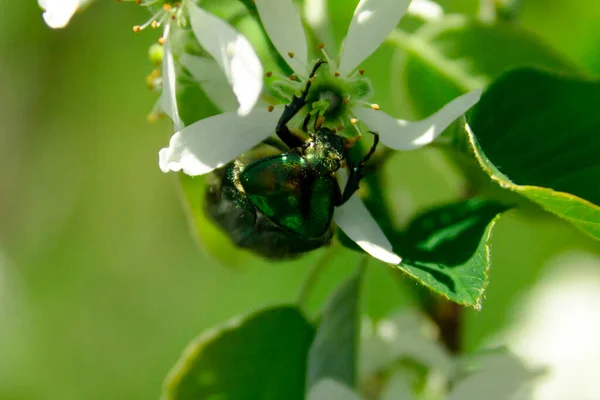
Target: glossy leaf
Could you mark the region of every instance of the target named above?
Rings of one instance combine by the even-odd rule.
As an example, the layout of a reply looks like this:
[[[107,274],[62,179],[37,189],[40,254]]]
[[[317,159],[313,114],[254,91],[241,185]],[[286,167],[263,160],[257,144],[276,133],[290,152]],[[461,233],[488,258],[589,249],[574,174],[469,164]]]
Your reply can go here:
[[[476,251],[482,234],[492,219],[498,214],[509,208],[501,203],[474,198],[466,201],[452,204],[437,208],[420,215],[411,221],[404,235],[405,239],[402,253],[407,260],[436,263],[446,265],[457,265],[467,262]]]
[[[281,306],[260,311],[241,320],[236,319],[221,328],[204,334],[190,344],[177,364],[171,372],[165,384],[163,400],[195,400],[199,399],[226,400],[304,400],[305,375],[307,354],[314,335],[314,328],[304,317],[298,309],[290,306]]]
[[[306,386],[308,390],[312,389],[318,382],[324,379],[333,379],[351,388],[356,387],[357,359],[357,353],[359,337],[361,280],[363,274],[361,265],[354,275],[337,288],[326,304],[317,331],[314,342],[309,351],[307,378]]]
[[[403,240],[398,243],[402,248],[397,252],[405,257],[399,268],[429,288],[457,303],[480,309],[484,291],[488,283],[488,273],[490,266],[490,251],[489,242],[492,228],[499,214],[508,208],[500,203],[473,199],[460,203],[452,204],[437,208],[421,215],[411,222]]]
[[[481,165],[489,175],[503,187],[527,197],[549,211],[570,222],[592,237],[600,240],[600,117],[597,111],[600,106],[600,83],[531,69],[521,69],[508,73],[496,81],[487,91],[468,117],[470,142]]]
[[[488,282],[488,271],[490,267],[490,252],[489,243],[491,232],[499,214],[510,207],[497,202],[472,199],[466,201],[439,207],[428,211],[416,217],[410,224],[406,232],[400,232],[385,219],[381,218],[377,211],[372,212],[383,230],[392,243],[394,252],[403,257],[403,262],[396,267],[435,292],[459,304],[480,309],[483,294]],[[338,237],[341,244],[350,249],[360,251],[349,238],[338,231]]]

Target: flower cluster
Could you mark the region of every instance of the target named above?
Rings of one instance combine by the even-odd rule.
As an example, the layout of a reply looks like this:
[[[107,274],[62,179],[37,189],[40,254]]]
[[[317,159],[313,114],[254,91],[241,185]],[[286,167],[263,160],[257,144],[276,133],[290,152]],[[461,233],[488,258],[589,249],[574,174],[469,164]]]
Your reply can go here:
[[[413,150],[432,142],[455,120],[477,102],[481,94],[479,90],[468,93],[453,100],[436,113],[421,121],[411,122],[394,118],[380,110],[378,105],[366,102],[369,90],[362,91],[363,95],[354,96],[357,87],[361,87],[362,71],[357,69],[361,63],[375,51],[396,26],[409,7],[410,0],[361,0],[355,11],[342,47],[339,63],[328,57],[330,77],[322,80],[321,89],[316,90],[315,104],[324,99],[329,108],[334,100],[344,105],[344,111],[335,115],[341,125],[354,124],[359,121],[370,129],[379,133],[383,144],[397,150]],[[266,109],[255,109],[243,116],[235,112],[227,112],[199,121],[176,132],[171,139],[168,147],[160,151],[159,158],[160,167],[164,172],[181,171],[190,175],[202,175],[222,166],[273,134],[273,130],[283,110],[282,105]],[[294,77],[301,81],[307,78],[310,65],[306,37],[301,20],[291,0],[255,0],[256,5],[263,25],[276,49],[294,71]],[[400,264],[401,258],[393,253],[391,245],[358,196],[354,195],[347,203],[335,210],[334,223],[369,254],[387,263]]]
[[[286,103],[299,93],[309,76],[309,70],[317,58],[309,58],[309,50],[301,19],[292,0],[254,0],[263,26],[274,46],[293,71],[293,76],[278,79],[276,74],[263,72],[262,65],[249,41],[228,23],[198,6],[193,0],[134,0],[150,9],[152,16],[146,23],[133,27],[136,32],[148,27],[164,29],[158,42],[163,46],[160,108],[173,120],[176,132],[172,137],[168,147],[159,151],[159,165],[162,171],[181,171],[192,176],[206,174],[224,165],[272,135]],[[460,96],[426,119],[414,122],[394,118],[369,101],[372,94],[370,83],[359,65],[378,48],[407,11],[424,19],[439,18],[443,10],[429,0],[375,0],[361,0],[355,10],[339,57],[330,57],[320,45],[318,57],[328,59],[328,66],[313,83],[308,100],[312,108],[309,112],[323,116],[326,123],[337,129],[352,127],[360,133],[361,126],[378,133],[383,144],[390,148],[405,151],[419,148],[432,142],[455,120],[478,101],[482,91],[478,90]],[[210,97],[224,112],[184,127],[178,112],[176,96],[176,65],[170,41],[172,30],[190,27],[198,43],[212,58],[180,54],[176,62],[192,73]],[[334,222],[366,252],[387,263],[400,264],[401,258],[393,252],[391,245],[358,196],[354,196],[335,211]],[[81,6],[91,0],[38,0],[45,11],[44,18],[51,27],[63,27]],[[282,100],[282,105],[259,106],[266,75],[269,90]],[[340,180],[344,181],[344,171],[340,170]]]

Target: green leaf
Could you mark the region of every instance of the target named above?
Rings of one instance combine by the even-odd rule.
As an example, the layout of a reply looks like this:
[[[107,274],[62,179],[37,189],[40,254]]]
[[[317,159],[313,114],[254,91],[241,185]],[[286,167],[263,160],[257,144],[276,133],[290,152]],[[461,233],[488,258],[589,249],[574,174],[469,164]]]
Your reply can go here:
[[[437,110],[453,98],[468,91],[485,86],[506,70],[518,67],[529,66],[542,67],[563,72],[576,72],[577,68],[569,63],[559,54],[547,46],[534,34],[515,24],[501,23],[492,25],[458,16],[450,16],[439,23],[426,25],[414,35],[407,35],[398,30],[390,36],[389,40],[407,52],[407,58],[398,59],[405,63],[402,74],[392,76],[392,83],[395,87],[404,88],[415,111],[418,116],[426,116]],[[399,66],[391,71],[396,71],[403,66]]]
[[[356,387],[357,359],[357,353],[359,337],[361,280],[363,273],[363,266],[361,265],[356,273],[336,290],[327,302],[313,343],[310,349],[308,360],[308,367],[306,387],[309,391],[318,382],[327,378],[336,380],[351,388]]]
[[[498,202],[475,199],[439,207],[422,214],[414,219],[409,225],[406,232],[400,232],[392,225],[391,220],[382,218],[381,210],[386,208],[373,203],[367,198],[366,205],[392,244],[394,252],[404,258],[398,268],[430,289],[456,303],[480,309],[483,294],[488,282],[488,271],[490,267],[490,252],[489,243],[492,230],[498,215],[510,207]],[[363,252],[339,230],[338,237],[342,245],[352,250]]]
[[[531,69],[522,69],[507,73],[490,86],[469,116],[469,136],[471,145],[480,164],[491,177],[503,187],[521,194],[539,204],[547,210],[570,222],[593,238],[600,239],[600,116],[600,83]]]
[[[490,267],[490,250],[489,242],[492,228],[499,214],[509,208],[501,203],[472,199],[463,202],[439,207],[421,215],[411,222],[403,240],[394,244],[401,247],[395,251],[405,257],[399,268],[429,288],[457,303],[480,309],[483,294],[488,282],[488,271]]]
[[[264,310],[250,315],[242,320],[236,319],[224,327],[206,333],[191,343],[180,360],[171,372],[165,383],[163,400],[304,400],[307,353],[314,336],[314,328],[304,317],[298,309],[290,306],[281,306]]]
[[[497,202],[475,198],[460,202],[433,209],[420,215],[411,221],[404,235],[405,237],[402,253],[405,261],[431,262],[446,265],[457,265],[467,262],[476,251],[482,235],[490,221],[498,214],[506,210],[507,206]]]

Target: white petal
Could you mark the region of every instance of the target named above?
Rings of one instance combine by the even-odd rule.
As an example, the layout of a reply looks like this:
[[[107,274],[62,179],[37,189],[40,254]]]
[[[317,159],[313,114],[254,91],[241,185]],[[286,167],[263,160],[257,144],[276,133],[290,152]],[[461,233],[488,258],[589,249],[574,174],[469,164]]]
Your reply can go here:
[[[45,10],[43,17],[47,25],[52,28],[62,28],[66,26],[80,5],[80,0],[38,0],[39,5]]]
[[[420,18],[425,21],[433,21],[440,20],[444,15],[444,10],[439,4],[434,1],[430,0],[412,0],[412,1],[408,9],[409,14]]]
[[[270,39],[277,50],[296,74],[302,77],[308,77],[307,62],[307,42],[306,37],[299,14],[295,6],[291,0],[254,0],[263,25]],[[294,53],[294,57],[290,59],[289,52]]]
[[[217,62],[225,73],[239,103],[238,113],[243,116],[251,111],[261,95],[263,82],[263,72],[262,65],[251,44],[245,37],[226,22],[200,8],[191,2],[188,2],[190,21],[195,37],[202,46]]]
[[[277,122],[283,109],[281,108],[270,113],[266,110],[254,110],[249,114],[243,117],[234,112],[219,114],[196,122],[184,128],[172,136],[168,148],[162,149],[159,153],[159,165],[162,172],[181,171],[192,176],[205,174],[224,165],[239,155],[273,134]]]
[[[356,8],[346,37],[344,41],[340,62],[340,71],[343,75],[347,75],[357,68],[359,64],[376,50],[389,34],[397,25],[409,6],[411,0],[361,0]]]
[[[369,127],[370,129],[379,133],[382,143],[391,148],[404,151],[417,149],[434,141],[449,125],[470,108],[479,101],[482,91],[478,89],[454,99],[437,112],[425,119],[420,121],[412,122],[396,119],[381,111],[376,111],[369,108],[362,108],[353,110],[359,119]]]
[[[355,194],[344,204],[336,209],[334,215],[334,222],[354,241],[366,252],[372,256],[386,263],[397,265],[401,263],[401,258],[393,252],[391,245],[375,220],[371,215],[360,199],[358,195]]]
[[[213,59],[199,56],[195,56],[185,53],[180,58],[180,64],[184,67],[191,73],[193,77],[200,85],[209,99],[223,112],[235,111],[238,106],[235,96],[224,73]]]
[[[164,44],[163,67],[163,85],[161,97],[161,108],[172,120],[175,126],[175,130],[180,130],[183,126],[178,111],[176,95],[176,74],[174,61],[170,43],[168,42]]]

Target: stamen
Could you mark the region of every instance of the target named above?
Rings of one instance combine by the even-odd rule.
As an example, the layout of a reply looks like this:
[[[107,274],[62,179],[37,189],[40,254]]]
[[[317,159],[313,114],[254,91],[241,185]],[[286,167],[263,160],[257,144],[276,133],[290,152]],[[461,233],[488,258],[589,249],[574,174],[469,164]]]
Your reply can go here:
[[[289,57],[293,59],[302,66],[302,70],[305,71],[309,71],[309,70],[306,65],[299,60],[300,59],[295,58],[295,53],[292,51],[291,51],[287,53]]]
[[[164,29],[162,37],[158,39],[158,43],[161,45],[163,45],[167,42],[170,31],[170,24],[166,24]]]
[[[365,72],[364,69],[359,69],[358,71],[360,75],[364,75]]]
[[[148,7],[158,3],[163,3],[162,7],[148,20],[141,25],[137,25],[133,27],[134,32],[139,32],[150,26],[154,29],[164,25],[162,24],[168,25],[167,22],[171,20],[176,20],[181,13],[181,9],[178,3],[168,4],[170,3],[164,3],[164,0],[150,0],[146,1],[138,0],[116,0],[119,1],[135,1],[136,4]],[[159,43],[163,44],[166,41],[168,32],[163,35],[164,40],[159,39]]]
[[[265,75],[268,79],[269,78],[273,75],[272,71],[267,71]]]
[[[350,117],[350,122],[357,132],[358,136],[361,137],[362,135],[361,131],[358,125],[358,119],[357,119],[353,117],[351,119]],[[357,138],[356,140],[358,140]]]
[[[341,75],[339,71],[336,71],[334,74],[335,77],[339,77]]]
[[[163,20],[165,16],[165,12],[162,10],[152,16],[151,18],[141,25],[138,25],[134,26],[133,30],[137,33],[145,29],[149,26],[152,26],[152,28],[156,28],[160,25],[159,21]]]
[[[293,81],[296,81],[297,80],[297,76],[296,76],[292,74],[292,76],[291,74],[288,78]]]
[[[274,110],[274,106],[273,105],[269,105],[267,109],[269,111],[267,112],[272,112]]]
[[[336,127],[338,131],[342,131],[344,128],[345,127],[341,124],[338,124],[340,125],[336,125],[338,126]]]
[[[343,104],[348,104],[349,102],[349,98],[347,97],[345,97],[343,99],[342,98]]]
[[[324,43],[323,45],[322,43],[317,46],[318,50],[320,50],[329,64],[332,65],[331,60],[327,53],[324,49]]]
[[[161,105],[161,101],[159,100],[160,101],[156,101],[151,111],[147,116],[147,118],[148,122],[153,123],[157,122],[158,120],[163,118],[164,117],[164,113],[162,110]]]
[[[374,103],[373,105],[372,103],[370,107],[374,110],[378,111],[380,108],[380,106],[379,105]]]
[[[147,85],[150,90],[154,90],[156,87],[160,82],[160,77],[161,79],[160,72],[156,69],[154,69],[146,78],[146,83]]]

